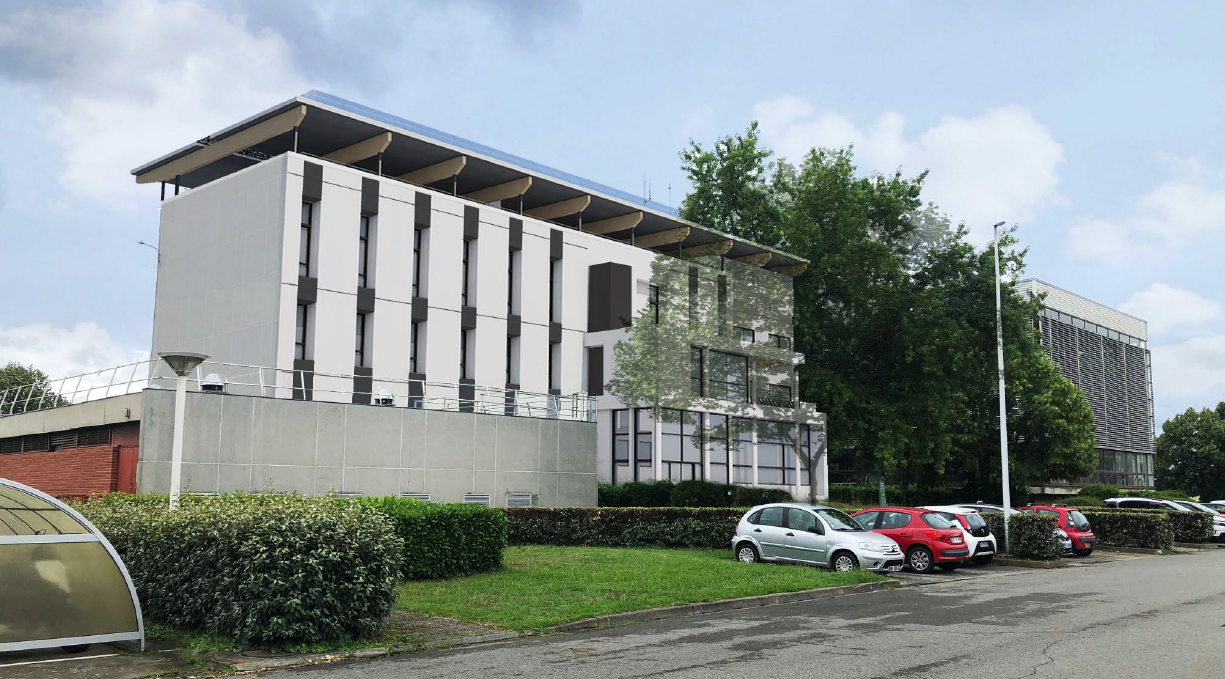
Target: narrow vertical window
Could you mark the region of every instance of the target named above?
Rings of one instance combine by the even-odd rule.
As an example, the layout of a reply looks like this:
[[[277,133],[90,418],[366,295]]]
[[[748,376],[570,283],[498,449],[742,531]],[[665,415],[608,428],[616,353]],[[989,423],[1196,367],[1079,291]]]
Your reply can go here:
[[[307,359],[306,341],[309,309],[307,304],[298,304],[295,333],[295,354],[294,358],[298,360],[303,360]]]
[[[420,340],[420,322],[412,322],[410,328],[410,357],[409,355],[410,364],[409,369],[410,373],[418,373],[418,359]]]
[[[359,241],[358,264],[358,287],[368,287],[369,240],[370,217],[365,216],[360,217]]]
[[[691,366],[690,371],[691,387],[692,395],[700,397],[705,396],[704,389],[704,381],[703,377],[704,373],[703,349],[699,347],[691,347]]]
[[[414,297],[419,297],[421,277],[421,265],[422,229],[415,229],[414,234],[413,257],[413,274],[412,293]]]
[[[463,240],[461,276],[461,302],[463,306],[470,306],[469,301],[469,262],[471,240]]]
[[[555,352],[559,345],[550,345],[548,356],[547,373],[548,389],[555,389]]]
[[[508,268],[507,289],[508,293],[507,304],[507,312],[508,316],[513,314],[513,309],[515,274],[515,252],[511,250],[508,254]]]
[[[514,337],[508,337],[506,341],[505,372],[505,384],[509,385],[514,383],[512,376],[512,369],[513,363],[512,359],[513,353],[513,347]]]
[[[550,292],[549,301],[549,316],[550,322],[558,322],[558,317],[556,308],[559,295],[556,276],[557,271],[560,261],[555,261],[550,263],[549,276],[549,288]]]
[[[310,254],[312,245],[313,203],[303,202],[301,213],[300,247],[299,252],[299,276],[309,277],[311,275]]]
[[[655,285],[650,285],[648,289],[648,303],[650,316],[655,324],[659,324],[659,308],[660,304],[659,287]]]
[[[464,330],[461,332],[460,353],[460,379],[469,379],[468,362],[468,347],[470,334],[470,330]]]
[[[363,313],[359,313],[356,317],[355,358],[355,367],[366,367],[366,348],[367,314]]]

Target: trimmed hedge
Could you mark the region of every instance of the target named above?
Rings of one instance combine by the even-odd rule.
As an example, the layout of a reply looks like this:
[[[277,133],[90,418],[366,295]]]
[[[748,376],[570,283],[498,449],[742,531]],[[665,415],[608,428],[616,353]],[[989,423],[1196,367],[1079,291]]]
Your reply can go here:
[[[752,487],[733,484],[727,485],[697,480],[674,483],[669,481],[651,482],[633,482],[615,485],[601,482],[598,488],[598,506],[605,507],[745,507],[777,502],[788,502],[793,500],[791,493],[785,489]]]
[[[1189,512],[1159,509],[1127,509],[1106,507],[1092,509],[1096,512],[1131,512],[1163,514],[1169,517],[1174,541],[1196,543],[1212,541],[1213,536],[1213,515],[1203,512]]]
[[[617,547],[642,546],[701,548],[730,548],[730,541],[736,526],[745,510],[725,508],[508,508],[503,510],[509,520],[507,543],[513,545],[597,546]]]
[[[963,489],[944,486],[924,488],[886,485],[886,501],[891,506],[948,505],[964,502],[967,493]],[[879,487],[875,484],[830,484],[830,501],[859,506],[871,507],[879,505]]]
[[[1104,546],[1130,547],[1154,549],[1171,549],[1175,538],[1173,522],[1170,517],[1174,514],[1158,510],[1127,510],[1100,508],[1100,509],[1080,509],[1089,521],[1099,545]]]
[[[1004,517],[1003,513],[997,512],[983,512],[979,514],[986,522],[992,535],[996,538],[997,548],[998,552],[1008,552],[1005,540],[1004,523],[1003,525]]]
[[[115,545],[136,585],[145,619],[266,645],[341,640],[375,632],[394,605],[402,544],[390,519],[372,508],[355,503],[293,495],[225,495],[217,497],[183,497],[179,510],[169,511],[165,497],[111,495],[77,504],[77,508]]]
[[[1008,524],[1010,543],[1009,554],[1017,557],[1038,560],[1053,560],[1059,558],[1063,552],[1061,541],[1057,533],[1058,523],[1055,517],[1019,512],[1008,517]]]
[[[394,522],[396,531],[403,542],[399,567],[400,578],[406,580],[447,578],[499,569],[502,565],[507,531],[507,518],[500,510],[486,506],[451,503],[431,503],[410,498],[390,497],[359,498],[358,503],[387,515]]]

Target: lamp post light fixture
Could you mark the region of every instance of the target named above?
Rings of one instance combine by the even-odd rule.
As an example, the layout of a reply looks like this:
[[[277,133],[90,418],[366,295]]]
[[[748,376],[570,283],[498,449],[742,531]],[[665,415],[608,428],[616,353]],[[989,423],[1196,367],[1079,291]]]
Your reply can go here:
[[[1000,451],[1002,470],[1002,493],[1004,520],[1004,542],[1006,548],[1010,548],[1008,522],[1010,507],[1009,469],[1006,412],[1004,361],[999,253],[999,238],[998,229],[1006,223],[1002,220],[993,225],[995,258],[994,257],[997,334],[997,366],[999,387]]]
[[[179,506],[184,429],[187,374],[209,358],[205,354],[186,352],[160,352],[158,357],[166,363],[177,376],[174,421],[169,504],[171,511]]]

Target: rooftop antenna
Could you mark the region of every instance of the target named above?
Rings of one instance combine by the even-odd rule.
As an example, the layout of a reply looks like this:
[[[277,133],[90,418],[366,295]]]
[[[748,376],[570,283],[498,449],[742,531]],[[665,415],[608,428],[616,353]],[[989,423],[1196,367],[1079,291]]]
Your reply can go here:
[[[643,185],[643,193],[644,205],[646,205],[650,202],[651,198],[651,185],[647,181],[644,174]]]

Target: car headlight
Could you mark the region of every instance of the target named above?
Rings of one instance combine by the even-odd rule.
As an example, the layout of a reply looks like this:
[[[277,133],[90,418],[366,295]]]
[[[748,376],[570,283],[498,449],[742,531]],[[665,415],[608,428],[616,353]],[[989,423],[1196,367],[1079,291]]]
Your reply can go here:
[[[867,542],[860,542],[858,546],[862,550],[866,551],[871,552],[883,553],[883,547],[877,543]]]

